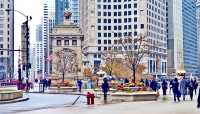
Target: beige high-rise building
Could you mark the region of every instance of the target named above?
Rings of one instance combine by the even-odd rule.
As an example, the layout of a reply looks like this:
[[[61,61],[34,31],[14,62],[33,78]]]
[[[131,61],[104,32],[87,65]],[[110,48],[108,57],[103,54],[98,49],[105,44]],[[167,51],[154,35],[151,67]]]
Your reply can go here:
[[[146,36],[152,48],[151,54],[145,57],[142,63],[146,64],[146,73],[159,76],[166,75],[167,67],[167,47],[166,24],[166,0],[80,0],[80,26],[84,35],[84,48],[85,56],[83,57],[83,61],[87,67],[88,66],[92,68],[94,73],[96,72],[103,62],[101,52],[109,50],[113,47],[117,50],[122,50],[122,46],[118,42],[119,38],[123,38],[129,36],[135,38],[142,34]]]
[[[0,49],[6,49],[4,50],[0,50],[0,80],[3,79],[7,78],[11,78],[13,77],[14,69],[14,52],[12,51],[7,51],[9,50],[13,50],[14,48],[14,12],[12,11],[7,12],[6,9],[14,10],[14,0],[0,0]]]

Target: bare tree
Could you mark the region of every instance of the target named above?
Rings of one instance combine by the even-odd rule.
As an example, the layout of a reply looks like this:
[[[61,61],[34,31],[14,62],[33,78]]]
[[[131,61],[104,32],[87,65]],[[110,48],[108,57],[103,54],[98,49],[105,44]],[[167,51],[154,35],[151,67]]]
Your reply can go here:
[[[77,67],[76,55],[77,56],[75,52],[73,50],[69,49],[65,48],[67,49],[60,50],[55,52],[55,57],[56,57],[54,65],[55,65],[55,68],[56,72],[57,72],[62,75],[62,83],[64,83],[64,80],[66,73],[70,73],[78,71],[77,70],[76,66]]]
[[[147,38],[144,36],[140,35],[140,36],[136,38],[130,37],[120,38],[119,42],[122,46],[122,53],[124,57],[125,61],[125,62],[130,70],[132,71],[133,79],[134,83],[136,79],[136,72],[138,67],[142,60],[144,56],[149,54],[150,50],[150,46],[151,47],[148,42]]]
[[[116,57],[116,53],[113,49],[113,47],[111,47],[111,49],[107,51],[106,50],[103,54],[102,52],[103,57],[102,57],[105,63],[104,67],[103,67],[106,72],[111,76],[112,76],[113,70],[114,68],[112,67],[115,67]]]

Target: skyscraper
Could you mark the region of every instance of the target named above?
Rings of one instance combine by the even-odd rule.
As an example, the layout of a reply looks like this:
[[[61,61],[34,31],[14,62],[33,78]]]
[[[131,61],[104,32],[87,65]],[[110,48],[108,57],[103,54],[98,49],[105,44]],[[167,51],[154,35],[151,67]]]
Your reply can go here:
[[[176,75],[177,70],[184,64],[183,59],[183,29],[182,6],[182,0],[166,0],[167,6],[167,25],[168,49],[168,75]]]
[[[44,64],[43,67],[44,65],[43,72],[43,76],[49,72],[49,64],[47,60],[47,59],[49,55],[48,51],[49,47],[49,34],[52,30],[53,26],[54,28],[55,22],[55,0],[45,0],[44,2],[43,17],[43,22],[42,26],[43,32],[42,31],[43,36],[42,40],[43,38],[42,46],[43,44],[43,59],[42,59]]]
[[[188,74],[186,75],[190,75],[192,73],[193,75],[197,75],[198,67],[198,63],[197,46],[197,26],[196,9],[196,0],[183,0],[182,3],[182,8],[183,28],[183,48],[184,52],[183,53],[185,69]]]
[[[97,1],[91,0],[80,0],[80,6],[81,12],[80,21],[81,19],[80,25],[84,34],[85,43],[88,47],[88,51],[89,55],[88,56],[90,65],[98,66],[102,61],[101,56],[98,52],[110,50],[112,46],[118,50],[122,49],[118,42],[119,38],[123,38],[129,36],[133,38],[137,37],[141,34],[145,35],[149,41],[151,45],[155,45],[155,48],[152,47],[152,52],[143,62],[147,67],[147,73],[154,75],[166,75],[167,51],[167,47],[166,24],[166,0],[95,0]],[[159,66],[159,68],[156,67]]]
[[[42,36],[43,38],[42,33],[42,25],[37,25],[36,32],[36,43],[34,53],[35,51],[35,59],[34,57],[36,65],[35,66],[35,70],[37,73],[37,75],[40,75],[44,72],[42,72],[44,68],[43,54],[44,52],[43,53],[44,49],[43,51]]]
[[[14,13],[13,11],[7,12],[6,13],[5,9],[9,9],[14,10],[14,0],[0,0],[0,48],[3,49],[8,49],[13,50],[14,48]],[[0,79],[3,79],[7,77],[11,77],[12,78],[14,70],[14,52],[12,51],[6,51],[1,50],[0,53]]]
[[[79,11],[79,0],[55,0],[55,7],[56,17],[55,15],[56,19],[55,18],[56,22],[56,25],[61,25],[63,24],[64,14],[65,11],[68,10],[72,12],[71,22],[73,22],[75,24],[79,25],[80,18],[79,14],[80,16]]]
[[[197,0],[197,41],[198,51],[197,49],[198,55],[198,73],[200,76],[200,0]]]

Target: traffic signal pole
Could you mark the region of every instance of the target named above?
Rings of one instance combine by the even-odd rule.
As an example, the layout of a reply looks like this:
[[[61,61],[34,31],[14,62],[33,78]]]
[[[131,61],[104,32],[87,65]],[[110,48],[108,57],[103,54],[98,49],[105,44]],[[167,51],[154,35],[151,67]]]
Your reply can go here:
[[[26,42],[26,91],[30,90],[29,89],[29,65],[30,67],[29,62],[29,25],[28,24],[29,18],[30,17],[26,16],[27,20],[26,21],[26,30],[25,34]]]

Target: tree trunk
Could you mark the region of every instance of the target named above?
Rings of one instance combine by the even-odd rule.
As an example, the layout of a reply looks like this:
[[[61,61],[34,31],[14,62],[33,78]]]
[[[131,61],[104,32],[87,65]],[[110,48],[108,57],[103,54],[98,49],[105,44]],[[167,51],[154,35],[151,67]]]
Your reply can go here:
[[[135,74],[136,76],[136,71],[135,66],[136,65],[132,64],[132,68],[133,78],[133,83],[137,82],[136,81],[136,77]]]
[[[62,82],[64,85],[64,72],[62,75]]]

